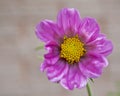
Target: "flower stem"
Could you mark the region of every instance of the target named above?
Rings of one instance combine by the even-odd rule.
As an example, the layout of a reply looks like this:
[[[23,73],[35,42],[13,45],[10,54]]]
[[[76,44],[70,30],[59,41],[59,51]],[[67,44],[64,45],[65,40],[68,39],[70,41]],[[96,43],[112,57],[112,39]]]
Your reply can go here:
[[[90,86],[87,82],[86,89],[87,87],[88,96],[92,96],[91,89],[90,91]]]

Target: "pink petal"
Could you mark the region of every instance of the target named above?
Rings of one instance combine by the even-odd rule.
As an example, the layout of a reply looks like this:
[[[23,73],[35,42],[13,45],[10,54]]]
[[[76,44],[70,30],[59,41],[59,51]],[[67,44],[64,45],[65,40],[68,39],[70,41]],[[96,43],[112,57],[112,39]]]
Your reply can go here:
[[[46,48],[49,52],[48,53],[44,55],[44,57],[47,63],[48,62],[50,64],[54,64],[61,58],[59,56],[60,52],[59,45],[56,43],[52,41],[48,43],[47,43],[45,47],[46,47]]]
[[[81,71],[86,77],[90,78],[94,78],[99,77],[102,73],[103,68],[107,66],[108,65],[108,61],[107,60],[104,56],[97,54],[93,53],[95,54],[91,53],[93,54],[90,53],[86,55],[87,56],[83,58],[79,64],[79,67]]]
[[[37,37],[45,42],[53,40],[51,41],[55,41],[58,40],[58,36],[59,37],[57,33],[59,33],[57,27],[57,26],[53,21],[47,20],[45,20],[41,22],[36,26],[36,31],[35,29]]]
[[[59,59],[60,58],[59,55],[51,54],[53,53],[47,53],[49,54],[45,54],[44,56],[46,60],[46,62],[48,62],[50,64],[55,64]]]
[[[101,47],[95,48],[98,49],[100,54],[104,54],[105,56],[109,56],[107,55],[111,54],[112,50],[113,50],[113,46],[111,41],[107,40],[106,39],[106,43],[105,41],[104,43]]]
[[[45,46],[45,50],[46,49],[50,52],[56,52],[54,53],[59,54],[60,49],[60,45],[53,41],[48,42]]]
[[[48,64],[47,63],[45,60],[40,66],[40,71],[44,72],[47,67],[52,66]]]
[[[49,80],[53,82],[59,82],[61,80],[68,70],[68,63],[67,65],[64,61],[58,60],[60,61],[56,62],[57,63],[51,66],[46,67],[46,69],[47,75]]]
[[[84,43],[90,42],[94,40],[94,38],[95,40],[98,35],[100,30],[98,24],[94,18],[87,17],[83,19],[79,28],[79,32],[80,40],[81,38],[83,42],[84,40]]]
[[[76,65],[71,65],[70,67],[69,65],[69,70],[65,76],[64,76],[60,82],[61,85],[65,88],[69,90],[73,90],[75,88],[81,88],[85,86],[86,86],[87,82],[87,78],[81,73],[78,66]]]
[[[57,19],[57,23],[59,28],[64,29],[60,31],[63,32],[64,34],[68,34],[64,32],[68,32],[71,31],[76,32],[77,31],[80,23],[80,16],[78,10],[77,10],[73,8],[63,8],[59,13]]]
[[[86,47],[88,51],[94,51],[95,53],[99,53],[104,55],[107,56],[112,52],[113,48],[112,42],[106,39],[106,37],[102,34],[100,34],[95,40],[87,44]]]

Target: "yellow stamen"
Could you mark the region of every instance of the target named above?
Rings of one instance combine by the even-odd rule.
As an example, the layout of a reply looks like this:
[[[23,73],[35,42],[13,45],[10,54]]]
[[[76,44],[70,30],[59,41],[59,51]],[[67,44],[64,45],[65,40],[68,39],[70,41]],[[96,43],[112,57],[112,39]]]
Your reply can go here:
[[[66,61],[70,64],[74,64],[72,63],[79,62],[81,57],[82,56],[83,56],[86,50],[85,51],[84,45],[79,39],[77,35],[76,36],[68,38],[65,36],[64,35],[64,40],[62,44],[61,43],[61,48],[60,57],[66,59]]]

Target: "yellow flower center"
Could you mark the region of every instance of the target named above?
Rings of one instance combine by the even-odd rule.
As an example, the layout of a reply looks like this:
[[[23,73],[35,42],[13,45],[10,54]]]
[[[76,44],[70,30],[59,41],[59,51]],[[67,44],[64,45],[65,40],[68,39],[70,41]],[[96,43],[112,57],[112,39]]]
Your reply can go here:
[[[66,61],[70,64],[74,64],[72,63],[79,62],[81,57],[82,56],[83,56],[86,50],[85,51],[84,44],[79,40],[78,36],[76,36],[68,38],[65,36],[64,39],[63,43],[61,44],[61,48],[60,57],[66,59]]]

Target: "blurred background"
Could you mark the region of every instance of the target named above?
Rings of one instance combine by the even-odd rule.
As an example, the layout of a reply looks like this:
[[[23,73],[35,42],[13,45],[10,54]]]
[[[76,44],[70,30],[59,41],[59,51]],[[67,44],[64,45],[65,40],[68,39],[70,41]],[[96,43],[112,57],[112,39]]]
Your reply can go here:
[[[104,70],[104,72],[100,78],[96,79],[94,85],[92,82],[91,84],[92,88],[93,96],[120,96],[120,58],[120,21],[120,0],[0,0],[0,96],[87,96],[86,89],[86,88],[80,89],[82,90],[76,89],[73,91],[68,91],[63,88],[58,84],[51,83],[47,78],[45,74],[40,72],[39,69],[40,64],[43,60],[42,59],[38,60],[38,55],[42,56],[45,52],[42,48],[39,52],[34,49],[39,45],[43,45],[43,43],[38,40],[35,35],[35,27],[38,22],[45,19],[50,19],[55,21],[56,19],[57,14],[60,9],[64,7],[73,7],[78,9],[81,14],[82,17],[89,16],[96,18],[99,23],[101,27],[101,31],[106,34],[109,39],[111,39],[114,45],[114,49],[112,54],[108,57],[109,62],[109,66]]]

